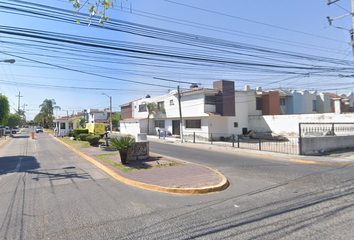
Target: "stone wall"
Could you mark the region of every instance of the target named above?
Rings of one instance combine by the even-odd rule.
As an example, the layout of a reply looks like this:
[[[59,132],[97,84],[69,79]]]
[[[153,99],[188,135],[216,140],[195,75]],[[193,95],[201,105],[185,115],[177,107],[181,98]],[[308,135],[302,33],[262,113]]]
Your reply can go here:
[[[146,159],[150,158],[149,157],[149,142],[136,142],[133,147],[128,150],[128,153],[127,160],[130,161]]]

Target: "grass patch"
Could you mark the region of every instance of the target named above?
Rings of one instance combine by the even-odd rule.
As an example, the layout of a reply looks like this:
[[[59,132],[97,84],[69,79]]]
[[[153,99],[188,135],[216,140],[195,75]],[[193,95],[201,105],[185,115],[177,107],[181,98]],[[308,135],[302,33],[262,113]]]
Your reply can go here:
[[[72,147],[78,150],[85,148],[88,148],[93,147],[88,143],[90,142],[84,141],[70,140],[70,138],[68,137],[61,138],[59,137],[56,139],[58,139],[62,141]],[[101,139],[98,145],[99,145],[105,142],[103,140],[102,141]]]
[[[163,168],[167,167],[184,165],[183,163],[175,162],[171,161],[171,164],[161,165],[154,166],[138,167],[129,167],[129,165],[128,164],[128,168],[120,164],[109,160],[110,159],[105,158],[105,156],[112,156],[119,155],[119,153],[115,153],[117,154],[112,154],[94,155],[94,156],[116,168],[124,172],[131,172],[141,170],[155,169],[159,168]],[[161,160],[163,160],[162,158]]]
[[[120,170],[124,172],[128,172],[137,171],[137,169],[128,169],[123,166],[122,165],[115,162],[113,162],[103,156],[110,156],[119,155],[119,153],[115,154],[109,154],[97,155],[93,155],[103,161]]]

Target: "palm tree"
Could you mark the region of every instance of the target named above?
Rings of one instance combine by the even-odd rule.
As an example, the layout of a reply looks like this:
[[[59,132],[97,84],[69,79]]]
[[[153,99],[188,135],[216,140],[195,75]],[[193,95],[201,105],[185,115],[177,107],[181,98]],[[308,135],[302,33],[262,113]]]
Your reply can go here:
[[[144,103],[146,104],[146,108],[148,113],[147,122],[147,134],[149,134],[149,130],[150,116],[153,115],[158,115],[156,114],[161,113],[165,114],[165,110],[164,107],[160,106],[157,104],[153,102],[148,102],[150,103]]]
[[[41,109],[40,112],[44,113],[47,116],[53,116],[53,111],[54,109],[58,109],[60,110],[62,109],[58,106],[54,106],[56,105],[56,103],[54,99],[45,99],[41,105],[38,106],[42,108]]]

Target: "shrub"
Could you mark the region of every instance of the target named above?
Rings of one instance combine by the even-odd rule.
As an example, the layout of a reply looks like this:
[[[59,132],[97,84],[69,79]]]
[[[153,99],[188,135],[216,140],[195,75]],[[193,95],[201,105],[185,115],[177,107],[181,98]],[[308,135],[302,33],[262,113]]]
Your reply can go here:
[[[88,129],[74,129],[73,132],[74,136],[76,137],[81,134],[88,134]]]
[[[68,135],[69,137],[73,137],[74,136],[73,132],[69,132]]]
[[[91,144],[89,145],[94,145],[98,144],[98,143],[100,140],[100,136],[96,135],[92,135],[90,136],[89,136],[85,139]]]
[[[87,141],[87,137],[92,135],[88,134],[80,134],[76,137],[80,140],[83,141]]]

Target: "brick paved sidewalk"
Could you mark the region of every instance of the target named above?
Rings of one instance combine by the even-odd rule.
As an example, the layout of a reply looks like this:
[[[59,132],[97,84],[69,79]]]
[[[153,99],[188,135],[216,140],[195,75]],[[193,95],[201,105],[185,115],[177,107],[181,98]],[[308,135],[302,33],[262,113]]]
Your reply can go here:
[[[121,176],[128,179],[139,182],[163,187],[176,188],[194,188],[211,187],[220,184],[222,180],[221,176],[214,171],[206,167],[161,155],[152,153],[149,154],[154,157],[158,156],[171,161],[180,162],[184,164],[179,166],[170,166],[161,168],[142,170],[131,172],[124,172],[116,168],[94,156],[95,155],[111,154],[118,153],[118,151],[103,151],[98,148],[86,148],[80,150],[80,152],[90,157],[105,166],[114,171]],[[117,155],[108,159],[120,164],[120,159],[119,155]]]

